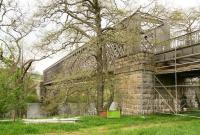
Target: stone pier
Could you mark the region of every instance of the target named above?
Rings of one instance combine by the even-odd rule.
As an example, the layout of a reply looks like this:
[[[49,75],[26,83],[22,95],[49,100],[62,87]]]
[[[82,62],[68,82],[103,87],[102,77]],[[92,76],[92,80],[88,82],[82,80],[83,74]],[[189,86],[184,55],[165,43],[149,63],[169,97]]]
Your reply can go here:
[[[165,75],[159,75],[158,77],[160,81],[161,82],[162,82],[164,86],[166,86],[165,90],[163,87],[156,88],[162,96],[162,97],[160,96],[156,93],[155,96],[155,110],[158,112],[170,112],[169,107],[163,101],[163,96],[166,102],[167,101],[168,103],[174,110],[175,111],[177,107],[177,111],[179,112],[183,111],[183,108],[192,109],[197,109],[199,106],[199,95],[198,90],[199,92],[199,87],[192,86],[193,84],[189,81],[193,78],[188,78],[183,76],[179,76],[180,74],[177,75],[177,105],[176,102],[176,96],[175,79],[174,74]],[[166,91],[166,89],[174,97],[172,98]],[[157,83],[154,85],[159,86],[161,86]]]
[[[126,56],[118,59],[116,62],[115,67],[115,72],[114,70],[116,81],[115,90],[115,101],[119,103],[121,108],[122,114],[126,115],[143,114],[150,114],[154,112],[154,99],[153,80],[154,69],[153,62],[153,55],[149,53],[138,53],[138,54]]]

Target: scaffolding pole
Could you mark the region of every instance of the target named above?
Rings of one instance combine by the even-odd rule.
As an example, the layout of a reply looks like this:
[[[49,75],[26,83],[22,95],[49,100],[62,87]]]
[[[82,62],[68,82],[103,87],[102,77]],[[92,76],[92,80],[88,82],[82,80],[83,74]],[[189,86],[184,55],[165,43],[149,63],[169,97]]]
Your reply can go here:
[[[176,43],[175,45],[174,49],[175,47],[174,56],[174,65],[175,79],[175,90],[176,96],[175,107],[176,115],[178,112],[178,94],[177,81],[177,64],[176,66],[177,62],[177,58],[176,60],[177,51],[176,53],[177,49],[177,47],[176,49],[177,45]],[[177,43],[177,39],[176,42]]]
[[[166,47],[160,51],[163,51],[160,53],[164,54],[164,60],[159,60],[159,59],[154,63],[158,64],[158,67],[155,68],[159,69],[170,68],[171,77],[173,78],[174,77],[174,85],[168,85],[168,86],[164,84],[159,80],[161,79],[156,77],[158,76],[155,74],[154,81],[154,89],[161,98],[163,101],[168,107],[174,115],[186,116],[188,115],[185,115],[179,114],[180,109],[185,105],[181,105],[179,97],[181,97],[177,95],[180,93],[180,89],[178,88],[187,87],[198,87],[199,89],[200,85],[199,84],[193,85],[194,84],[190,85],[185,84],[183,85],[179,83],[178,82],[180,78],[178,73],[182,71],[179,67],[182,66],[190,64],[196,64],[200,63],[200,57],[199,59],[200,54],[199,52],[195,52],[195,54],[193,50],[196,48],[192,48],[192,54],[186,54],[184,55],[182,51],[182,55],[184,56],[178,56],[180,51],[180,48],[185,48],[194,44],[195,45],[199,45],[200,41],[199,40],[199,36],[200,32],[198,29],[198,41],[195,41],[195,43],[193,43],[191,38],[191,36],[189,40],[187,39],[183,40],[186,41],[184,45],[180,44],[180,40],[176,38],[175,40],[170,40],[168,45],[170,46],[170,50],[167,50]],[[165,93],[160,92],[159,88],[163,88],[168,94],[167,94],[169,97],[170,95],[173,100],[172,104],[168,103],[164,96],[163,96]],[[175,55],[171,57],[169,58],[171,59],[167,59],[166,60],[164,52],[165,54],[166,52],[170,52]],[[178,60],[185,58],[189,58],[192,57],[192,60],[189,60],[189,62],[186,61],[186,62],[180,63],[181,61]],[[188,68],[193,68],[193,70],[198,70],[200,69],[198,66],[200,65],[195,66],[197,67],[190,67]],[[167,63],[169,61],[170,61],[169,65],[160,65],[159,64],[161,61],[161,64],[165,62]],[[173,93],[170,93],[167,88],[169,88],[172,90],[174,90]],[[157,70],[156,70],[157,72],[159,71]],[[160,99],[160,98],[158,99],[159,101]],[[186,36],[188,35],[183,35]],[[190,41],[189,43],[187,42]],[[174,62],[174,66],[173,64]]]

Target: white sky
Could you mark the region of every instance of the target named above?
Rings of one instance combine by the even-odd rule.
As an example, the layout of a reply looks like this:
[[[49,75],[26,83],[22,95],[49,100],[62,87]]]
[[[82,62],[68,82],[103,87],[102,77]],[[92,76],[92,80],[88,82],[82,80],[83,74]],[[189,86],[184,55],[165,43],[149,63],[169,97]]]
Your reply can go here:
[[[159,0],[157,1],[163,5],[166,5],[168,7],[180,8],[185,9],[193,7],[197,7],[198,5],[200,8],[200,0]],[[45,69],[57,61],[65,55],[67,54],[58,54],[50,58],[48,58],[39,62],[37,62],[33,65],[35,73],[36,72],[38,72],[42,74],[43,70]],[[27,11],[31,13],[31,11],[35,10],[34,5],[35,5],[39,4],[38,0],[17,0],[20,2],[20,6],[23,8],[26,7]],[[138,0],[137,3],[146,3],[147,0]],[[35,38],[30,39],[30,42],[35,42],[33,41],[38,39],[37,38],[33,37]]]
[[[162,4],[167,5],[178,8],[184,8],[182,9],[192,7],[200,5],[200,0],[161,0],[162,2]]]

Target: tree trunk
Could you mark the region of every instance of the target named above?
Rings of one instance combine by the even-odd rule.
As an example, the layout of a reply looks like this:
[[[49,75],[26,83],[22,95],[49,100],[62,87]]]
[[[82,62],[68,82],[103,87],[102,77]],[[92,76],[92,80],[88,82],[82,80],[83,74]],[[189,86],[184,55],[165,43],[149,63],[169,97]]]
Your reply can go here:
[[[97,50],[97,79],[96,77],[97,81],[97,111],[98,115],[102,110],[103,112],[103,105],[104,97],[103,99],[104,95],[104,84],[105,80],[104,82],[105,78],[104,80],[103,65],[102,52],[102,48],[101,48]]]
[[[14,123],[16,120],[16,111],[15,108],[12,112],[13,118]]]
[[[97,36],[97,48],[96,52],[97,68],[97,75],[96,79],[97,83],[97,111],[98,115],[102,110],[103,112],[104,107],[103,102],[104,104],[104,93],[105,79],[104,75],[105,71],[105,49],[103,43],[102,35],[103,33],[101,25],[102,18],[101,17],[101,8],[99,4],[99,0],[95,0],[93,1],[94,3],[95,15],[95,19],[96,31],[95,29]]]

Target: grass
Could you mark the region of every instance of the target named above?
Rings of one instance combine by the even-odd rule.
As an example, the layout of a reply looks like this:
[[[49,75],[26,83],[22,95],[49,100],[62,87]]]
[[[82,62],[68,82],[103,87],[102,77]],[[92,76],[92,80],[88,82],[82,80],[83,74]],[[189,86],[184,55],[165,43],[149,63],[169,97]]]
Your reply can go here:
[[[166,115],[154,115],[150,116],[124,116],[119,119],[109,119],[97,117],[82,117],[80,122],[73,124],[25,124],[20,121],[15,122],[0,122],[0,135],[16,135],[39,134],[45,134],[49,133],[54,134],[65,134],[69,133],[73,135],[90,135],[88,134],[95,135],[103,135],[101,134],[108,135],[198,135],[200,132],[200,119],[191,118],[187,117],[176,116]]]

